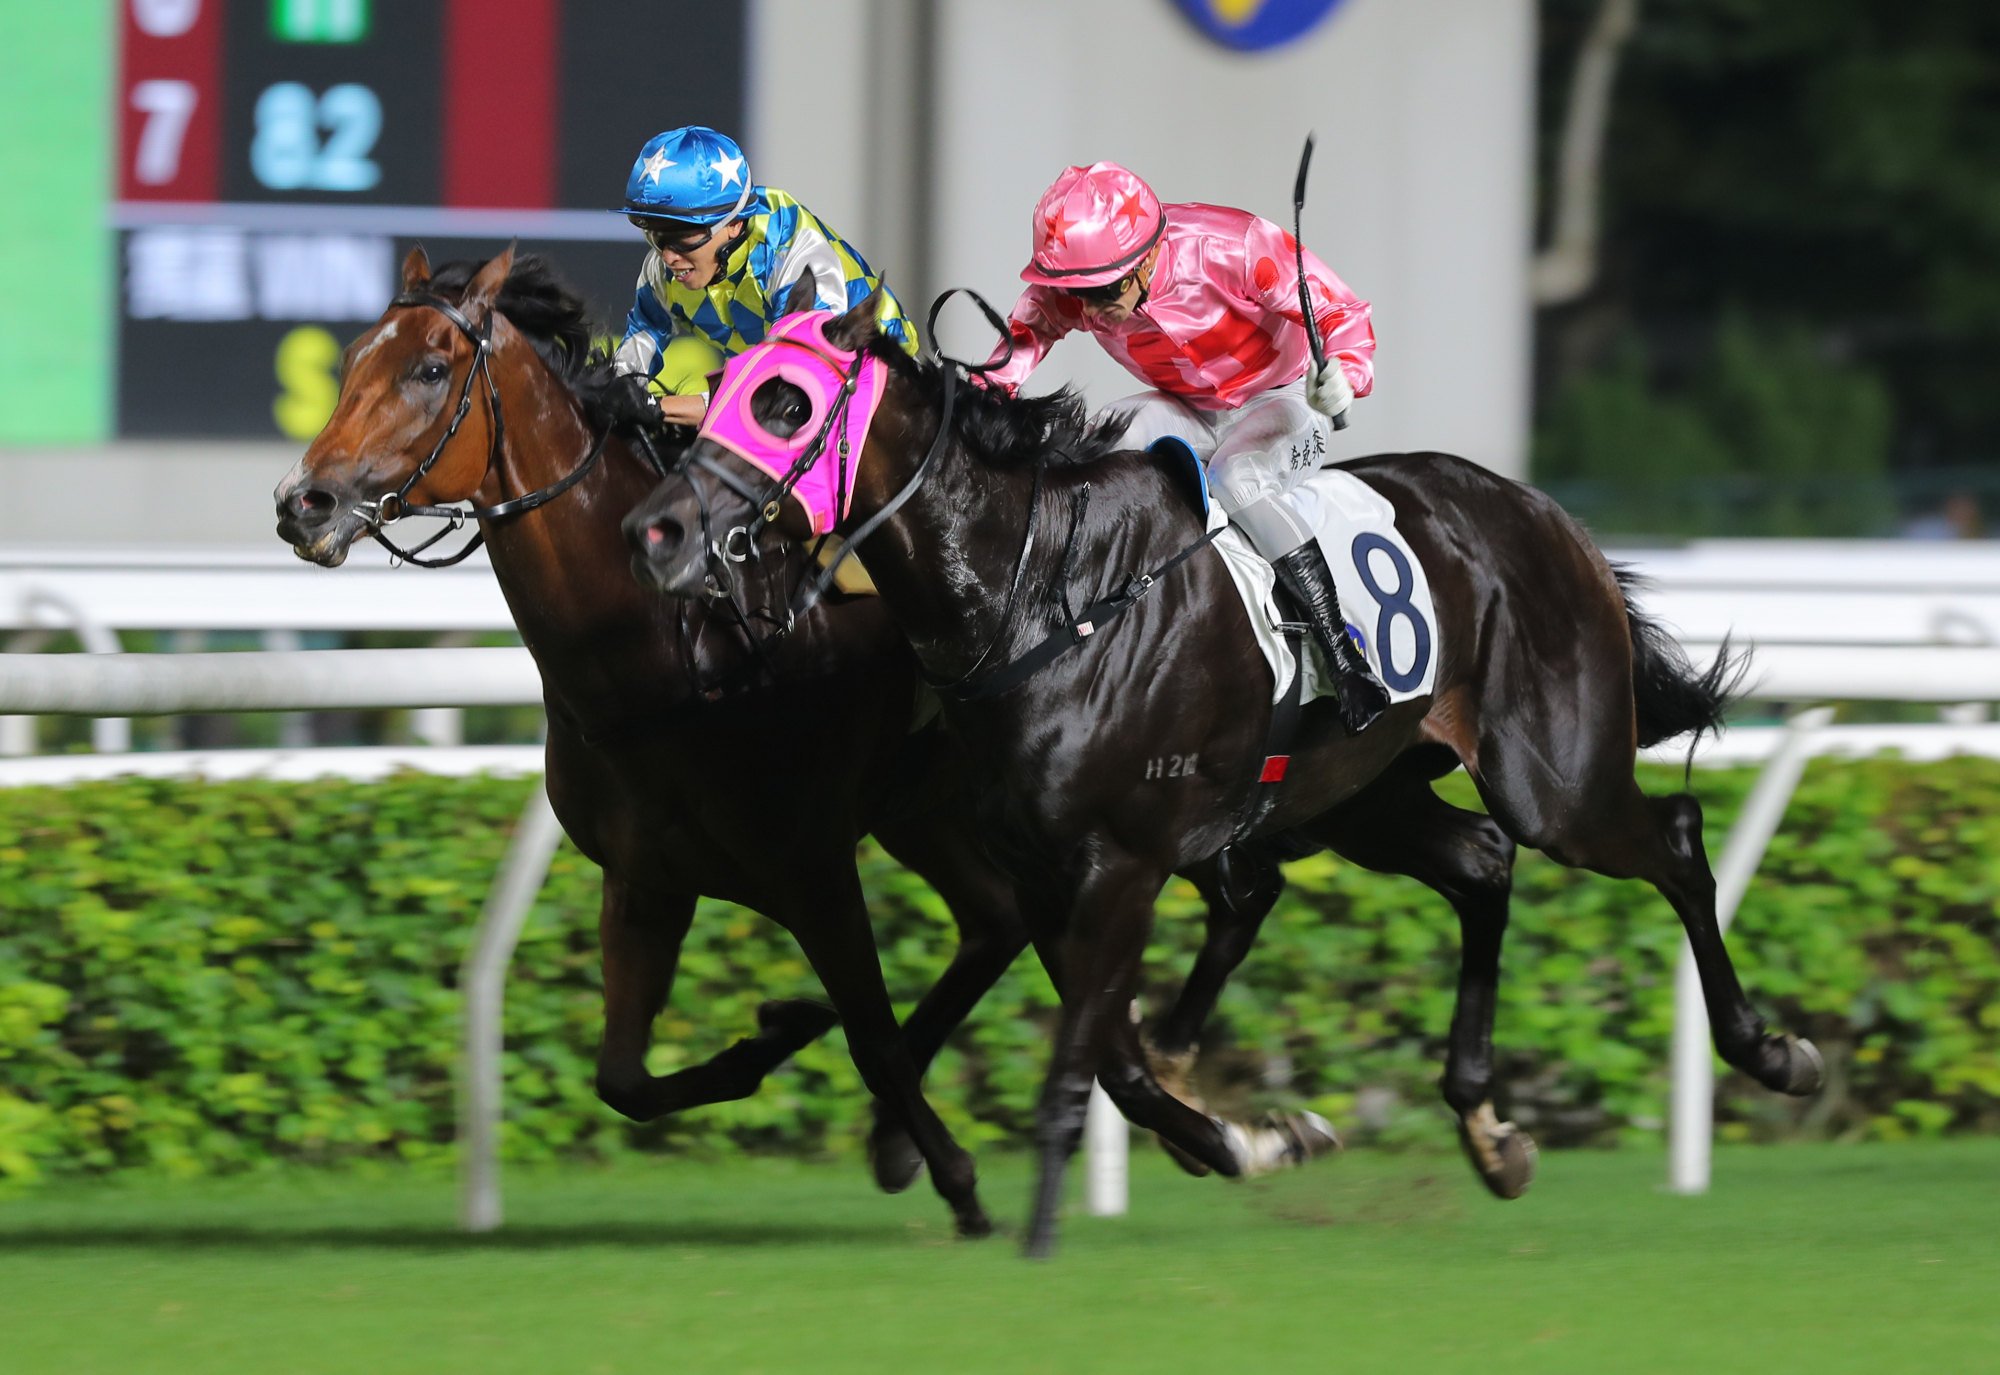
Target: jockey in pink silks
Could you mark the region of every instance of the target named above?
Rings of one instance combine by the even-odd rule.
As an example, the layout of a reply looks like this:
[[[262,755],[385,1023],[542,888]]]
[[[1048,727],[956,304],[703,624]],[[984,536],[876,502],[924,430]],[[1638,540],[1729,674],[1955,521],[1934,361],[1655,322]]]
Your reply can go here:
[[[1010,314],[1011,358],[985,376],[988,382],[1016,392],[1060,337],[1088,329],[1117,361],[1153,388],[1107,407],[1106,415],[1126,417],[1133,447],[1177,436],[1205,460],[1218,503],[1274,568],[1281,584],[1308,618],[1324,659],[1334,671],[1342,716],[1351,733],[1365,728],[1388,704],[1388,694],[1346,632],[1330,567],[1291,490],[1325,462],[1332,419],[1373,388],[1371,308],[1310,252],[1304,262],[1327,361],[1314,367],[1300,303],[1295,240],[1278,226],[1245,211],[1197,203],[1163,205],[1144,181],[1117,163],[1068,168],[1041,197],[1033,215],[1033,256],[1020,275],[1028,284]]]

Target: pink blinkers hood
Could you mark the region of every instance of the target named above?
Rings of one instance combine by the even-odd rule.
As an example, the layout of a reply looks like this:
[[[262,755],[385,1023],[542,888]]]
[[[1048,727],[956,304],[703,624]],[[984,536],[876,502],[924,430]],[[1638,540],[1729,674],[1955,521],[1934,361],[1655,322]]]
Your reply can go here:
[[[814,311],[787,315],[772,326],[764,341],[729,360],[698,432],[781,482],[818,438],[838,401],[846,377],[854,367],[857,353],[834,346],[826,339],[826,328],[838,317],[826,312]],[[853,394],[825,437],[823,449],[791,490],[808,514],[813,535],[827,534],[847,513],[853,496],[854,472],[887,383],[887,366],[877,357],[862,357]],[[772,434],[752,415],[751,402],[757,391],[771,379],[781,379],[803,390],[811,409],[807,420],[789,438]]]

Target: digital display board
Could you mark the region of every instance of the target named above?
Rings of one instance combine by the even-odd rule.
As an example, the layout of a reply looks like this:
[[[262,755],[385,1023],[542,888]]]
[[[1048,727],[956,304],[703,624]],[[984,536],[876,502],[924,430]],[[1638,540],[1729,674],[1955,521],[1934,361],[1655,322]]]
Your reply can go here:
[[[686,122],[740,131],[744,107],[742,6],[654,0],[121,0],[116,224],[119,260],[118,427],[122,435],[311,438],[332,410],[338,352],[393,296],[402,255],[421,242],[434,262],[490,255],[511,240],[550,257],[611,329],[622,322],[645,250],[634,230],[615,214],[631,159],[649,135]]]

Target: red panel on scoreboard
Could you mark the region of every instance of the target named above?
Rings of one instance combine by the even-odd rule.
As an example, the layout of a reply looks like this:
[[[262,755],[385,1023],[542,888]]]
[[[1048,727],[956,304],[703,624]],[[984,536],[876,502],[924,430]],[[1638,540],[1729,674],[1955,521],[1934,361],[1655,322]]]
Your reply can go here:
[[[444,203],[464,207],[542,208],[554,205],[559,0],[448,0],[445,27],[445,92],[441,162]]]
[[[219,192],[220,138],[221,0],[120,0],[123,66],[119,86],[120,112],[119,196],[123,200],[213,201]]]

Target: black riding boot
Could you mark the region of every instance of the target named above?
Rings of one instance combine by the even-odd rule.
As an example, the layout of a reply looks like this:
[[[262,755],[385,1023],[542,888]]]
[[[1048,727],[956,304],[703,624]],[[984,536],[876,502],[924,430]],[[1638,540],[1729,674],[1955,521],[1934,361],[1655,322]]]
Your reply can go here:
[[[1309,623],[1327,665],[1337,676],[1336,695],[1344,725],[1350,734],[1359,734],[1390,705],[1388,692],[1347,633],[1331,570],[1317,541],[1311,541],[1272,562],[1279,582]]]

